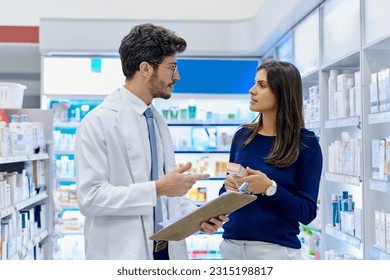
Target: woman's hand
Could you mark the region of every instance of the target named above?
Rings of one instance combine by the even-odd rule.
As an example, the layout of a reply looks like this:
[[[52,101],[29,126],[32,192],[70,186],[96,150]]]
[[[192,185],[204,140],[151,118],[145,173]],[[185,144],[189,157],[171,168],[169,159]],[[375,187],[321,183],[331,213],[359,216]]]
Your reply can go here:
[[[248,191],[254,194],[264,194],[268,186],[272,185],[272,181],[270,180],[266,174],[258,170],[250,169],[252,168],[247,167],[246,169],[248,173],[248,175],[241,178],[242,180],[249,183],[249,185],[247,189]]]
[[[243,182],[242,177],[234,176],[236,175],[232,175],[228,174],[226,178],[224,184],[225,182],[225,189],[228,191],[237,191],[238,189],[244,181]]]

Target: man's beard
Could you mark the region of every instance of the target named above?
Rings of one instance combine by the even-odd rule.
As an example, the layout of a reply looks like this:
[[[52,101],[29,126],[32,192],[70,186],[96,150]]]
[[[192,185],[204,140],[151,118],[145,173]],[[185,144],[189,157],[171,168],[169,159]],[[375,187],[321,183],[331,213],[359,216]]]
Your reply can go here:
[[[162,81],[157,78],[157,75],[153,75],[151,78],[149,86],[149,90],[153,98],[157,98],[168,99],[171,97],[171,91],[170,93],[167,89],[167,86]]]

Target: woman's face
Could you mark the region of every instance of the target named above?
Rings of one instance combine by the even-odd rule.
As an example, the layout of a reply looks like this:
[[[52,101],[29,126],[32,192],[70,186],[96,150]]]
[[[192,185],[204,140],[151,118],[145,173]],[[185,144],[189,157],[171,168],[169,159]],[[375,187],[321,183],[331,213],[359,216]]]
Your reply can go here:
[[[265,69],[260,69],[256,74],[254,83],[253,87],[249,91],[251,96],[250,105],[250,111],[265,113],[269,112],[273,112],[276,110],[277,102],[276,97],[269,86],[267,77],[267,73]]]

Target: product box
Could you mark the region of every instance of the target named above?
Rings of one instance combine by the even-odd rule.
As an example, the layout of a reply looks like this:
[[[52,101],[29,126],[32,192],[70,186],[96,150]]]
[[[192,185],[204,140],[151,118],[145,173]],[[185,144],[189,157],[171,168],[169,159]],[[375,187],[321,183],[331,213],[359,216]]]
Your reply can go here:
[[[378,73],[374,73],[372,74],[371,74],[370,93],[370,111],[371,113],[375,113],[379,111],[378,102],[379,97],[378,92]]]
[[[236,163],[230,163],[230,161],[227,165],[227,172],[232,175],[237,175],[235,176],[243,177],[247,172],[245,168],[241,165]]]
[[[18,109],[22,108],[22,106],[24,95],[24,91],[27,87],[24,85],[16,83],[0,83],[0,108],[7,109]]]
[[[389,253],[390,253],[390,213],[385,212],[385,244],[386,252]]]
[[[379,179],[379,173],[380,161],[379,157],[380,145],[380,140],[378,139],[372,139],[372,179]]]
[[[388,111],[390,108],[390,98],[389,100],[390,86],[389,71],[390,69],[386,68],[381,70],[378,73],[378,103],[379,111]]]
[[[354,211],[354,223],[355,229],[354,234],[356,238],[361,239],[362,237],[362,210],[358,208],[355,208]]]
[[[385,232],[385,212],[377,210],[375,210],[375,243],[377,248],[381,250],[385,250],[385,237],[386,239]]]
[[[385,170],[386,180],[389,181],[390,181],[390,137],[386,137],[385,142],[385,157],[386,161],[385,166]]]
[[[385,155],[385,139],[380,139],[379,142],[379,164],[378,179],[380,180],[384,180],[386,176],[385,175],[385,166],[386,162]]]
[[[343,90],[348,88],[348,79],[352,79],[352,84],[353,86],[354,82],[353,80],[355,75],[353,74],[348,73],[345,73],[337,75],[336,82],[337,80],[337,91],[343,91]]]
[[[361,94],[361,73],[362,72],[359,71],[355,72],[355,80],[354,78],[355,84],[355,94],[354,92],[355,98],[355,114],[353,115],[360,116],[361,114],[362,105]]]
[[[355,221],[354,212],[350,211],[340,211],[340,215],[342,227],[343,231],[352,236],[355,236]]]

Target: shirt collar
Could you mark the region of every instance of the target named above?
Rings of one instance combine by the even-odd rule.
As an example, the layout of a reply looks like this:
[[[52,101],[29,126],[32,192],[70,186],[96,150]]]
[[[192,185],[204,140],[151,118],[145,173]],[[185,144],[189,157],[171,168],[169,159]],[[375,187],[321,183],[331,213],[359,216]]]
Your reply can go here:
[[[120,93],[125,100],[131,103],[134,109],[138,115],[142,116],[147,108],[149,107],[150,109],[151,105],[151,104],[148,106],[138,97],[123,86],[121,89]]]

